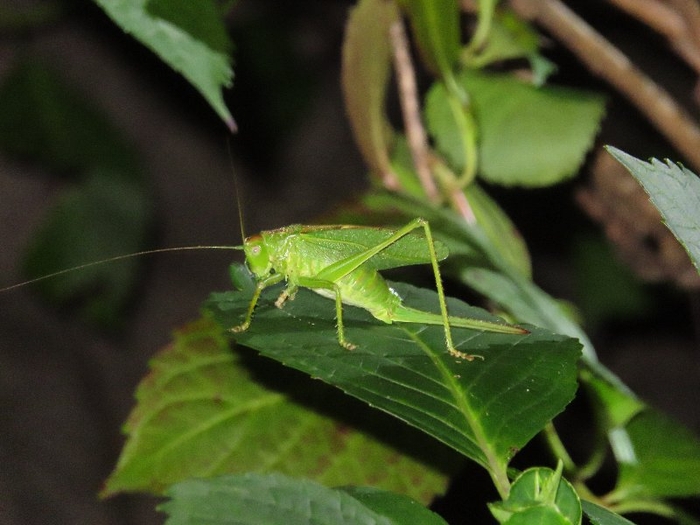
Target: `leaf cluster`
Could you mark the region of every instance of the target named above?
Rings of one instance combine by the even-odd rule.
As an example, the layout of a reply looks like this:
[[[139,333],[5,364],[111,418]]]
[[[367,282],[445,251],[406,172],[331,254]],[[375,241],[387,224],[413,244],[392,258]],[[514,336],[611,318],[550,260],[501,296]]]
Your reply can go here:
[[[453,328],[457,348],[484,360],[467,361],[446,353],[443,328],[419,323],[383,324],[358,307],[344,306],[344,326],[357,348],[351,352],[339,346],[333,301],[303,288],[280,309],[276,304],[284,283],[263,289],[250,328],[235,335],[229,330],[244,320],[258,283],[243,265],[231,265],[232,290],[211,293],[199,319],[176,331],[171,344],[156,355],[136,393],[136,405],[123,429],[129,438],[101,496],[141,490],[168,497],[160,507],[170,524],[219,523],[314,523],[439,524],[447,522],[428,507],[467,461],[486,471],[499,500],[481,503],[500,524],[629,524],[623,513],[650,512],[686,523],[700,523],[677,507],[672,499],[700,496],[700,440],[676,422],[645,404],[597,358],[595,349],[572,310],[536,285],[526,244],[509,218],[484,188],[488,185],[537,189],[575,176],[594,140],[605,111],[602,95],[547,84],[553,65],[539,52],[542,39],[536,29],[495,0],[480,0],[472,31],[464,35],[459,0],[361,0],[349,11],[343,44],[341,81],[349,123],[374,187],[336,215],[337,223],[401,226],[418,216],[428,220],[437,240],[450,254],[440,265],[454,288],[476,291],[489,311],[448,297],[449,315],[490,320],[495,314],[527,327],[530,333],[519,336]],[[62,238],[67,247],[82,224],[100,255],[72,252],[80,261],[105,255],[111,242],[124,241],[136,251],[148,230],[150,199],[129,146],[42,68],[29,65],[17,70],[0,89],[0,109],[20,91],[34,93],[33,100],[0,118],[0,141],[16,155],[40,155],[61,170],[81,171],[80,183],[66,194],[37,241],[45,253],[48,239]],[[224,21],[230,2],[169,0],[94,0],[109,17],[192,84],[231,130],[236,127],[221,91],[232,84],[231,48]],[[700,184],[693,172],[670,162],[643,162],[611,147],[608,151],[638,179],[697,268],[700,260]],[[559,417],[577,396],[587,398],[594,416],[575,429],[590,441],[588,456],[580,460],[558,431]],[[392,281],[389,286],[413,309],[435,313],[439,303],[436,291]],[[103,285],[113,296],[91,307],[99,318],[123,303],[134,268]],[[539,435],[553,460],[548,465],[519,463],[521,451]],[[394,72],[403,111],[403,128],[387,117],[386,102]],[[418,66],[431,76],[431,85],[420,97],[409,89]],[[616,475],[611,488],[599,492],[591,481],[613,462]],[[66,107],[83,118],[75,130],[55,126]],[[27,114],[32,120],[30,140],[17,141],[12,132]],[[100,276],[78,276],[67,288],[94,287]],[[35,275],[55,270],[32,262],[45,260],[44,253],[27,261]],[[419,66],[412,65],[405,30],[409,29]],[[62,267],[78,264],[61,252],[52,257]],[[32,141],[42,145],[36,152],[21,149]],[[86,135],[108,137],[105,142],[86,141]],[[367,264],[384,270],[382,259]]]
[[[472,39],[463,45],[458,2],[361,0],[349,14],[343,50],[342,82],[348,116],[358,145],[377,187],[363,197],[359,206],[338,214],[338,222],[402,225],[418,215],[426,219],[451,256],[442,265],[447,276],[477,291],[503,316],[529,326],[529,335],[513,336],[454,328],[460,350],[484,356],[484,361],[465,362],[445,352],[441,328],[419,324],[380,324],[362,309],[344,306],[344,324],[358,348],[351,352],[338,346],[334,310],[328,300],[302,288],[282,309],[274,305],[283,283],[264,289],[249,329],[233,336],[226,329],[241,324],[257,285],[244,266],[232,266],[233,291],[214,293],[204,307],[204,319],[185,328],[152,364],[152,374],[137,391],[138,404],[125,428],[130,438],[103,494],[129,490],[164,490],[172,499],[162,507],[173,523],[216,522],[234,514],[244,524],[260,519],[268,523],[442,523],[442,519],[419,505],[442,493],[458,457],[469,459],[487,471],[501,499],[488,505],[494,518],[501,523],[580,523],[584,514],[594,523],[625,523],[616,512],[649,511],[681,517],[667,498],[696,495],[700,442],[677,424],[643,403],[598,360],[592,344],[568,309],[533,283],[527,249],[510,220],[477,182],[534,188],[553,184],[574,176],[592,142],[605,109],[602,96],[546,84],[551,65],[539,53],[537,32],[506,9],[482,0]],[[399,84],[410,80],[411,72],[399,63],[403,19],[408,21],[423,65],[436,77],[422,104],[428,142],[422,142],[405,104],[405,130],[395,129],[386,116],[385,103],[394,63]],[[573,461],[553,422],[582,386],[594,408],[596,431],[588,461]],[[512,460],[540,432],[556,460],[556,469],[535,465],[519,473]],[[178,69],[188,67],[160,50],[161,39],[151,38],[133,5],[131,19],[104,6],[115,20]],[[436,292],[399,283],[390,284],[408,305],[423,311],[436,311]],[[599,471],[610,450],[618,468],[617,482],[607,494],[595,494],[586,483]],[[271,379],[272,364],[242,350],[230,354],[227,338],[297,371]],[[526,59],[532,73],[528,82],[504,70],[488,71],[489,65]],[[433,454],[420,453],[395,436],[416,433],[434,438]],[[319,379],[356,399],[348,404],[303,381],[304,375]],[[488,314],[453,298],[448,305],[451,315],[486,318]],[[358,401],[394,417],[359,417]],[[208,77],[221,87],[227,83],[210,71]],[[228,121],[215,97],[212,106]],[[432,176],[430,185],[420,173],[423,168]],[[411,93],[399,89],[404,104]],[[184,75],[201,88],[190,71]],[[467,200],[469,215],[458,204]],[[373,488],[346,488],[371,484]]]

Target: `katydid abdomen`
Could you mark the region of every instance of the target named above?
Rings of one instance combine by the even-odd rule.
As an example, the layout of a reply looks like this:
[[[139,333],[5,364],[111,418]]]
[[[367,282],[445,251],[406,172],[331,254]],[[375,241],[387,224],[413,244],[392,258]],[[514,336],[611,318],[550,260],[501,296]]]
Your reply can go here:
[[[365,309],[377,319],[389,324],[396,322],[436,325],[443,325],[444,321],[440,314],[416,309],[403,305],[403,300],[388,284],[378,272],[361,267],[346,276],[338,280],[336,284],[343,303]],[[524,333],[521,328],[510,325],[469,318],[448,316],[449,326],[456,327],[505,333]],[[331,299],[335,299],[335,293],[329,289],[319,288],[312,288],[313,291]]]

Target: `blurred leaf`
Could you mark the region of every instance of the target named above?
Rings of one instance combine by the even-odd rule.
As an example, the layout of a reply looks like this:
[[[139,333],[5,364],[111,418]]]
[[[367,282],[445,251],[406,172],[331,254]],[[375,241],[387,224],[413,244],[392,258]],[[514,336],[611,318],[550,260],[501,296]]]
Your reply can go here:
[[[594,328],[609,319],[626,319],[641,315],[651,307],[651,301],[641,284],[627,267],[617,261],[611,251],[609,245],[599,237],[588,236],[575,239],[573,259],[575,263],[578,293],[577,302],[581,309],[589,327]]]
[[[630,438],[629,444],[630,450],[623,455],[617,454],[620,471],[615,493],[624,498],[652,496],[663,497],[687,497],[700,495],[700,440],[683,426],[664,415],[652,409],[646,409],[631,419],[626,428]]]
[[[407,142],[405,135],[396,133],[395,137],[391,160],[393,171],[396,175],[399,181],[399,186],[402,192],[415,198],[423,200],[426,196],[425,191],[417,175],[410,149]],[[348,224],[355,224],[355,221],[348,222]]]
[[[38,161],[47,169],[58,171],[77,181],[61,194],[58,201],[49,212],[23,258],[24,272],[27,278],[34,278],[113,256],[143,249],[152,218],[150,196],[142,180],[143,174],[138,166],[135,153],[111,124],[87,102],[85,96],[67,85],[44,64],[33,60],[20,63],[4,80],[0,94],[0,147],[10,154]],[[63,306],[71,303],[79,307],[83,318],[104,328],[117,328],[122,321],[121,317],[124,307],[131,296],[140,263],[135,260],[83,269],[36,284],[36,288],[50,301]]]
[[[448,163],[455,172],[463,173],[466,162],[466,142],[463,136],[464,130],[459,124],[459,115],[455,114],[454,98],[442,82],[435,82],[426,95],[424,113],[427,129],[433,138],[437,150],[444,155]]]
[[[460,13],[458,0],[399,0],[400,4],[409,17],[415,38],[422,57],[428,67],[435,73],[444,78],[452,75],[452,70],[458,60],[461,39],[460,30]]]
[[[221,329],[214,322],[202,320],[191,324],[175,334],[174,343],[151,360],[149,376],[143,380],[136,393],[138,402],[125,426],[128,439],[116,468],[106,483],[103,495],[108,496],[124,491],[144,490],[159,493],[166,487],[191,477],[208,477],[228,473],[263,472],[274,471],[312,478],[327,485],[371,483],[378,487],[403,493],[426,503],[446,489],[448,461],[456,465],[452,456],[432,445],[429,463],[418,461],[421,449],[426,451],[428,438],[408,429],[396,432],[397,422],[360,405],[361,411],[336,391],[260,358],[232,353]],[[363,431],[349,427],[356,421],[361,422]],[[332,419],[321,414],[332,412],[340,419]],[[381,435],[394,437],[387,441]]]
[[[343,46],[342,83],[346,109],[358,147],[371,170],[377,175],[385,175],[393,172],[389,157],[389,147],[392,131],[385,114],[385,102],[387,85],[391,71],[391,47],[389,41],[389,29],[392,23],[398,20],[398,11],[394,3],[381,0],[362,0],[351,11],[348,19]]]
[[[121,171],[126,177],[135,170],[134,155],[115,128],[94,108],[88,103],[85,96],[64,83],[49,65],[35,60],[26,60],[19,62],[4,78],[0,90],[0,148],[9,154],[36,160],[47,168],[61,172],[77,179],[81,177],[86,169],[98,165]]]
[[[307,480],[287,477],[279,474],[247,474],[238,476],[225,476],[208,480],[186,480],[172,487],[168,492],[171,499],[157,508],[170,516],[165,525],[199,525],[203,523],[248,525],[294,525],[298,524],[331,525],[355,525],[360,524],[385,525],[413,525],[417,523],[428,525],[438,525],[446,523],[428,510],[417,505],[414,513],[405,516],[401,511],[406,504],[405,498],[384,492],[381,497],[399,504],[399,509],[389,505],[381,505],[378,511],[353,496],[351,492],[340,489],[331,489]]]
[[[580,525],[582,512],[580,499],[572,485],[560,476],[562,467],[560,462],[557,472],[545,467],[530,468],[521,473],[514,481],[507,497],[504,501],[495,503],[489,505],[491,512],[500,523],[512,525],[524,523]]]
[[[589,370],[585,370],[581,372],[581,381],[588,389],[588,390],[595,398],[594,408],[598,410],[604,419],[600,423],[601,429],[605,432],[618,428],[624,427],[630,420],[633,417],[647,406],[637,398],[594,375]]]
[[[264,290],[249,330],[234,335],[237,341],[283,363],[336,386],[348,393],[417,427],[478,462],[493,472],[502,470],[513,455],[571,400],[576,389],[576,363],[579,353],[578,342],[534,328],[530,335],[516,336],[453,328],[456,347],[462,352],[484,355],[485,359],[467,362],[454,358],[445,349],[443,327],[409,323],[384,324],[376,320],[365,310],[344,306],[344,320],[348,338],[359,347],[350,353],[338,344],[333,302],[303,288],[282,310],[273,304],[282,289],[281,284]],[[213,295],[206,305],[222,326],[235,326],[241,323],[250,301],[250,293],[228,292]],[[408,305],[426,311],[435,311],[438,303],[436,292],[393,282],[391,286]],[[485,312],[450,299],[449,308],[451,315],[476,318],[489,318]]]
[[[223,19],[211,16],[211,6],[191,11],[190,15],[193,19],[183,28],[165,19],[154,16],[149,12],[149,0],[94,0],[125,32],[130,34],[155,53],[167,64],[182,75],[199,91],[230,129],[235,129],[235,124],[223,100],[222,89],[231,86],[233,74],[229,61],[229,57],[219,50],[210,48],[208,43],[199,39],[203,31],[208,31],[218,35],[222,34]],[[157,12],[173,12],[180,7],[183,0],[160,0],[155,7]],[[193,31],[197,35],[192,35],[189,31]],[[209,5],[212,0],[205,0]]]
[[[467,70],[458,79],[470,97],[479,133],[480,174],[487,181],[508,186],[516,185],[538,187],[554,184],[574,175],[592,144],[604,112],[603,98],[596,95],[561,87],[536,87],[522,82],[509,75],[488,75]],[[426,120],[438,148],[457,171],[461,171],[465,162],[463,150],[460,146],[459,129],[452,115],[446,90],[439,84],[435,84],[428,94],[426,101]]]
[[[27,278],[35,278],[113,256],[138,251],[144,247],[151,219],[151,211],[149,195],[141,183],[132,181],[118,173],[105,169],[97,168],[89,172],[84,183],[63,192],[34,237],[24,257],[23,267]],[[72,304],[80,306],[81,316],[105,328],[116,328],[120,325],[122,311],[132,293],[139,265],[137,260],[132,259],[84,268],[36,283],[35,287],[51,301],[61,305]]]
[[[539,48],[541,37],[529,23],[515,15],[511,9],[501,8],[495,11],[485,45],[475,50],[472,46],[464,49],[461,60],[465,66],[475,68],[482,68],[492,63],[511,59],[524,58],[530,62],[532,77],[532,83],[536,86],[544,85],[549,75],[556,70],[556,65],[551,62],[539,53]]]
[[[494,14],[485,45],[476,49],[466,48],[462,54],[462,64],[473,67],[482,67],[496,61],[526,57],[532,53],[537,52],[540,37],[530,24],[519,18],[509,9],[497,9]]]
[[[475,215],[477,223],[505,261],[524,277],[531,277],[531,262],[527,247],[517,228],[498,204],[477,184],[470,184],[464,191]]]
[[[606,146],[607,151],[617,160],[638,180],[650,197],[652,202],[660,211],[664,221],[671,231],[686,249],[696,269],[700,270],[700,217],[698,212],[700,208],[700,179],[690,170],[667,160],[665,164],[654,158],[648,163],[637,159],[611,146]]]
[[[614,513],[607,509],[591,502],[583,500],[582,503],[582,507],[584,512],[593,525],[635,525],[631,521],[619,515]]]

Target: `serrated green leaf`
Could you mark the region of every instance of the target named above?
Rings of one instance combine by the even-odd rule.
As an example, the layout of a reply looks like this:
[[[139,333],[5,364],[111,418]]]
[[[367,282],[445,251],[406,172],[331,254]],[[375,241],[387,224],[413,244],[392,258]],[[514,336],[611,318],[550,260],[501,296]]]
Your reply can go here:
[[[479,175],[489,182],[510,186],[540,187],[554,184],[574,175],[592,144],[604,112],[603,97],[571,89],[550,87],[537,88],[524,83],[509,75],[488,75],[468,70],[457,79],[469,95],[479,132]],[[426,100],[426,121],[439,149],[457,171],[461,171],[465,161],[463,149],[459,147],[459,129],[451,115],[447,91],[437,83],[430,91]]]
[[[650,163],[639,160],[611,146],[606,146],[607,151],[625,167],[638,180],[650,197],[652,202],[661,213],[665,223],[685,248],[696,268],[700,271],[700,179],[691,171],[668,160],[664,163],[656,159],[651,159]]]
[[[357,406],[347,403],[344,396],[319,383],[310,384],[305,377],[295,375],[279,366],[251,355],[241,356],[231,352],[219,326],[209,321],[199,321],[178,332],[172,344],[152,360],[150,375],[143,380],[136,393],[138,402],[124,428],[128,439],[115,470],[107,481],[103,496],[136,490],[160,493],[165,487],[191,477],[207,477],[226,473],[263,472],[275,471],[309,477],[328,485],[369,484],[403,493],[426,503],[446,488],[449,456],[432,446],[430,463],[416,459],[428,446],[422,436],[408,428],[396,433],[394,420],[377,418],[375,411],[358,412]],[[341,419],[334,420],[320,414],[332,411]],[[357,420],[363,431],[350,428]],[[388,434],[402,438],[384,440]]]
[[[85,182],[64,192],[35,235],[23,259],[23,269],[27,278],[35,278],[102,259],[107,255],[118,255],[143,249],[148,233],[151,216],[150,196],[140,182],[132,181],[128,175],[106,169],[94,169],[87,176]],[[36,289],[57,306],[70,304],[79,308],[83,318],[104,328],[118,328],[122,320],[123,310],[133,291],[133,285],[138,275],[139,261],[132,259],[106,265],[95,265],[36,283]]]
[[[484,361],[465,362],[453,357],[446,351],[442,327],[408,323],[385,324],[376,320],[364,310],[348,306],[344,308],[345,335],[359,347],[351,352],[338,345],[332,301],[304,289],[281,309],[273,305],[282,288],[278,285],[264,289],[249,330],[234,335],[237,341],[281,362],[334,385],[372,405],[390,413],[433,436],[493,471],[503,469],[512,456],[573,398],[576,387],[576,363],[580,348],[576,341],[537,329],[527,336],[514,336],[454,328],[453,335],[457,348],[467,353],[484,355]],[[250,294],[239,292],[214,294],[207,305],[222,326],[232,327],[241,323],[250,301]],[[426,311],[435,311],[438,303],[435,292],[393,282],[392,286],[408,305]],[[452,316],[488,318],[487,313],[451,299],[449,307]]]
[[[194,86],[232,130],[235,126],[234,121],[223,100],[222,89],[231,86],[233,74],[228,57],[219,50],[213,49],[205,42],[198,39],[201,31],[196,31],[197,35],[193,36],[189,31],[193,31],[194,22],[183,28],[166,19],[154,16],[149,11],[149,0],[94,0],[124,31],[132,35],[176,71],[180,73]],[[214,17],[206,17],[204,24],[214,24],[217,35],[222,32],[223,21]],[[177,4],[169,6],[161,3],[158,7],[158,11],[176,8]],[[208,14],[212,7],[201,11]],[[196,16],[201,16],[197,9]]]
[[[341,489],[369,508],[381,515],[391,518],[392,522],[398,525],[414,525],[419,523],[423,525],[448,525],[445,521],[439,516],[412,499],[402,495],[386,492],[370,487],[342,487]]]
[[[350,12],[346,28],[342,54],[342,84],[346,109],[358,147],[369,167],[377,175],[385,175],[393,171],[389,157],[389,149],[392,131],[385,114],[385,102],[387,85],[391,71],[391,48],[389,42],[389,26],[398,19],[398,11],[394,3],[381,0],[362,0]]]
[[[631,521],[596,504],[588,501],[582,500],[582,509],[593,525],[635,525]]]
[[[618,482],[615,491],[621,497],[683,497],[700,495],[700,440],[683,426],[664,415],[652,409],[647,409],[632,418],[626,427],[629,438],[629,451],[623,456],[618,453],[617,457],[620,468]]]
[[[426,64],[434,73],[438,74],[444,78],[452,75],[452,70],[458,58],[460,49],[460,18],[459,4],[457,0],[400,0],[400,4],[408,15],[418,47]]]
[[[166,525],[200,525],[204,523],[235,525],[355,525],[359,524],[376,525],[397,525],[401,524],[372,510],[342,490],[331,489],[307,480],[291,478],[277,474],[259,475],[255,473],[237,476],[224,476],[208,480],[186,480],[170,488],[168,494],[171,500],[159,506],[158,510],[165,512],[169,515]]]

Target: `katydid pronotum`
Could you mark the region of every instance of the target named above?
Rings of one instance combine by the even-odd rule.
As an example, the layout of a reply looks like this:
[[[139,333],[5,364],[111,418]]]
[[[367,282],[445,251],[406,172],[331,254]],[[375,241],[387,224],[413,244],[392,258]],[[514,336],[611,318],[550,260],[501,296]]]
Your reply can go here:
[[[274,304],[280,309],[288,299],[292,299],[299,287],[309,288],[321,295],[335,300],[337,336],[340,345],[350,351],[356,347],[346,337],[343,319],[343,304],[364,308],[376,318],[386,323],[411,323],[443,326],[447,350],[455,357],[471,360],[475,357],[456,349],[453,342],[451,326],[507,334],[527,334],[527,330],[518,326],[475,319],[449,316],[446,303],[438,262],[447,256],[447,248],[434,240],[428,222],[420,217],[396,230],[345,225],[315,226],[295,225],[267,231],[245,238],[242,246],[196,246],[160,249],[119,256],[87,264],[0,289],[1,292],[61,274],[95,265],[151,253],[160,253],[180,250],[223,249],[244,250],[247,267],[256,279],[257,285],[242,324],[229,329],[233,332],[242,332],[249,328],[260,295],[264,289],[283,280],[288,284]],[[440,315],[407,307],[381,276],[378,271],[404,266],[428,263],[432,265],[439,302]],[[412,232],[423,228],[424,239]]]

